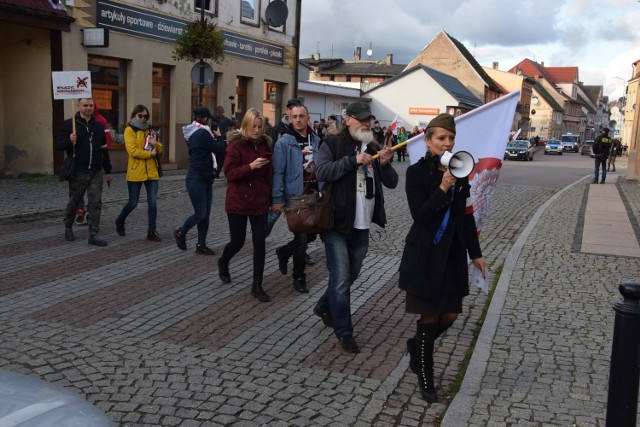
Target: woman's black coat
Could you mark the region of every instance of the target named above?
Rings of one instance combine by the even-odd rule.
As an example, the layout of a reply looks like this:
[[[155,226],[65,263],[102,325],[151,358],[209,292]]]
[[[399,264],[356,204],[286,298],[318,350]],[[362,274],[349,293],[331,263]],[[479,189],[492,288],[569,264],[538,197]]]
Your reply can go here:
[[[472,260],[482,256],[472,209],[466,209],[466,202],[471,193],[468,178],[456,179],[453,201],[450,192],[445,193],[439,188],[443,175],[438,169],[438,159],[427,154],[427,156],[408,168],[406,175],[406,193],[411,214],[414,221],[405,240],[405,247],[400,266],[399,287],[409,293],[427,300],[438,301],[442,295],[445,269],[448,262],[453,263],[456,271],[455,290],[446,292],[461,298],[469,294],[468,279],[468,267],[467,250]],[[434,243],[434,237],[449,206],[451,206],[450,216],[445,233],[438,245]],[[457,239],[459,243],[454,247],[460,250],[452,250],[453,239]]]

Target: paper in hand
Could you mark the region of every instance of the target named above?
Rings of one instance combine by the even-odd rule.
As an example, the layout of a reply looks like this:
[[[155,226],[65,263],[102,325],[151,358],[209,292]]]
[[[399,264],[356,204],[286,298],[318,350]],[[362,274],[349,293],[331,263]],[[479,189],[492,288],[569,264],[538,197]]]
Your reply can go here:
[[[473,265],[471,275],[471,280],[472,284],[478,287],[483,290],[488,295],[488,278],[483,277],[482,272],[477,266]]]

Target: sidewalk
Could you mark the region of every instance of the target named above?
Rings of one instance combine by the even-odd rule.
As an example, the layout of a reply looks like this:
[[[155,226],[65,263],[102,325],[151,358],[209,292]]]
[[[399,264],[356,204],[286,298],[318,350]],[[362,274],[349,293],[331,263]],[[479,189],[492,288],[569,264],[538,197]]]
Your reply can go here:
[[[407,162],[393,162],[402,179],[396,191],[385,190],[389,223],[385,231],[375,230],[362,274],[352,289],[355,335],[363,351],[358,355],[343,354],[333,335],[310,310],[327,283],[323,246],[317,241],[309,247],[316,264],[307,270],[311,293],[303,296],[292,289],[292,278],[281,276],[273,250],[290,236],[282,219],[268,239],[264,284],[273,302],[260,303],[250,296],[251,258],[250,238],[231,264],[232,284],[220,284],[215,263],[229,235],[223,207],[225,182],[214,183],[214,202],[208,245],[216,251],[214,258],[194,255],[195,232],[190,232],[187,251],[177,251],[170,232],[191,212],[180,170],[161,179],[158,220],[162,243],[146,242],[146,206],[143,198],[127,222],[127,237],[117,236],[113,222],[127,197],[122,174],[105,193],[100,235],[110,243],[105,249],[86,245],[87,228],[76,227],[77,242],[63,241],[61,211],[66,201],[66,186],[51,177],[0,181],[3,202],[0,206],[0,367],[37,377],[79,391],[121,426],[308,425],[383,425],[504,426],[604,425],[613,321],[612,304],[620,300],[616,287],[624,279],[640,280],[638,258],[584,252],[581,245],[589,243],[594,228],[586,224],[595,206],[589,176],[564,189],[498,185],[480,241],[493,279],[502,265],[502,273],[483,325],[479,324],[487,296],[473,288],[459,319],[439,342],[435,357],[441,402],[430,405],[419,397],[415,375],[409,371],[403,343],[414,331],[414,320],[404,314],[404,294],[397,289],[397,270],[410,223],[403,191]],[[618,181],[612,173],[596,190],[607,195],[618,193],[638,243],[639,183]],[[460,390],[453,401],[449,392],[473,342],[473,330],[483,326]]]

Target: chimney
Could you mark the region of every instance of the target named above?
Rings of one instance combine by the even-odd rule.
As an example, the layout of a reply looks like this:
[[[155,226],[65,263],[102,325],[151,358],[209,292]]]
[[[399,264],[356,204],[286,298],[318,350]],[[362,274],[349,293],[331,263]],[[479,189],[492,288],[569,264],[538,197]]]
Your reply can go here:
[[[354,62],[359,62],[361,59],[361,47],[356,47],[354,55]]]
[[[495,61],[493,62],[492,63],[492,67],[494,70],[498,70],[499,63]]]
[[[387,54],[386,59],[386,64],[389,65],[393,65],[393,54]]]
[[[540,65],[543,67],[544,67],[544,61],[541,61]]]

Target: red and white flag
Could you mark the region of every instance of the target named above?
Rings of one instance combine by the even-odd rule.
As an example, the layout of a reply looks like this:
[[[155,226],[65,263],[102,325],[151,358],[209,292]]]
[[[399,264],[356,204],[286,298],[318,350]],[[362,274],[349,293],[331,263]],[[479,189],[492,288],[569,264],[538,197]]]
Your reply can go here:
[[[456,141],[453,152],[464,151],[471,153],[475,161],[475,166],[468,179],[471,185],[471,196],[469,202],[473,207],[478,233],[481,232],[490,204],[491,198],[496,186],[506,147],[508,142],[520,91],[518,90],[484,105],[463,115],[456,117]],[[411,163],[415,163],[427,153],[423,133],[408,141],[407,149],[409,154]]]
[[[392,131],[393,134],[397,136],[397,131],[398,131],[397,127],[398,121],[398,116],[396,115],[394,119],[390,125],[389,125],[388,129]]]

